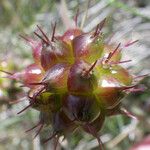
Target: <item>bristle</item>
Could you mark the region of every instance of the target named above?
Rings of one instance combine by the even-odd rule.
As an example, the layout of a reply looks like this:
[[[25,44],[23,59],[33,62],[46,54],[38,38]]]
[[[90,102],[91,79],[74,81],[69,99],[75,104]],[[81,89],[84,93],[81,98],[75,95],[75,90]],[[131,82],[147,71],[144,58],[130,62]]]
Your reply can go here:
[[[89,69],[88,72],[87,70],[84,76],[87,76],[93,69],[96,65],[97,61],[97,59]]]
[[[45,38],[48,43],[50,43],[50,41],[46,34],[45,33],[40,26],[37,25],[38,29],[40,30],[42,34]]]
[[[95,31],[91,38],[96,37],[96,36],[98,32],[99,25],[99,23],[96,27]]]
[[[115,64],[115,65],[119,64],[131,62],[133,60],[124,60],[126,61],[122,61],[114,62],[113,61],[111,62],[108,63],[112,65]]]
[[[27,83],[30,85],[44,85],[46,84],[42,82],[39,82],[35,83]]]
[[[5,78],[15,80],[17,80],[17,82],[23,83],[17,79],[20,79],[18,78],[13,75],[7,75],[9,76],[4,76],[0,78]]]
[[[128,90],[136,87],[138,85],[133,85],[131,86],[123,86],[118,88],[122,91],[124,90]]]
[[[95,37],[97,37],[100,33],[102,29],[103,28],[106,21],[106,18],[102,20],[97,26],[93,35],[92,34],[92,38]]]
[[[75,26],[78,27],[78,21],[79,13],[79,9],[78,7],[76,14],[74,18]]]
[[[20,114],[29,108],[32,107],[33,103],[31,103],[23,109],[16,114]]]
[[[120,113],[129,117],[133,119],[139,120],[139,118],[124,108],[121,108],[120,111]]]
[[[36,125],[29,129],[24,132],[29,132],[33,130],[39,126],[40,124],[41,126],[41,121],[39,121]]]
[[[56,29],[56,22],[55,22],[53,27],[52,38],[51,36],[51,41],[54,42]]]
[[[19,85],[19,87],[28,87],[28,85],[22,84],[23,85]]]
[[[46,88],[44,87],[42,88],[38,91],[34,93],[33,97],[30,97],[28,94],[28,98],[31,98],[32,100],[32,102],[27,106],[16,114],[19,114],[23,112],[34,105],[36,101],[36,97]]]
[[[99,24],[99,29],[98,30],[99,32],[98,35],[100,32],[104,26],[106,22],[106,18],[104,18]]]
[[[43,141],[44,145],[45,144],[52,139],[57,135],[57,132],[54,132],[50,137]]]
[[[57,148],[57,146],[59,142],[59,136],[56,137],[55,135],[54,140],[54,150],[58,149]]]
[[[99,146],[100,150],[104,150],[104,148],[103,144],[101,140],[94,129],[90,124],[86,123],[85,127],[88,128],[89,131],[91,135],[97,139]]]
[[[23,35],[18,35],[27,42],[29,42],[29,43],[33,41],[30,39],[30,38]]]
[[[111,51],[105,61],[105,63],[108,63],[112,57],[113,55],[114,57],[114,55],[117,51],[121,44],[120,42],[117,47],[116,47],[112,53]]]
[[[48,43],[43,37],[38,34],[39,33],[34,32],[34,34],[38,37],[47,45],[49,45],[49,41]]]
[[[1,70],[0,71],[1,72],[5,73],[9,75],[15,75],[12,73],[7,71]]]
[[[147,77],[150,75],[148,74],[146,74],[144,75],[135,76],[134,79],[134,80]]]
[[[134,44],[140,40],[134,40],[136,41],[129,42],[124,45],[124,47],[128,47]]]
[[[39,128],[34,136],[34,139],[38,136],[42,129],[44,125],[43,121],[42,123],[41,123]]]
[[[85,14],[84,14],[82,19],[81,22],[80,28],[82,29],[84,26],[84,24],[87,18],[88,14],[88,12],[90,5],[91,0],[87,0],[87,4],[85,12]]]
[[[35,102],[37,97],[46,89],[46,86],[42,86],[44,87],[40,87],[42,88],[38,90],[39,91],[34,92],[33,96],[28,95],[31,93],[28,93],[27,97],[32,100],[33,104]]]
[[[145,91],[146,88],[134,88],[132,89],[128,89],[125,91],[132,92],[141,92]]]

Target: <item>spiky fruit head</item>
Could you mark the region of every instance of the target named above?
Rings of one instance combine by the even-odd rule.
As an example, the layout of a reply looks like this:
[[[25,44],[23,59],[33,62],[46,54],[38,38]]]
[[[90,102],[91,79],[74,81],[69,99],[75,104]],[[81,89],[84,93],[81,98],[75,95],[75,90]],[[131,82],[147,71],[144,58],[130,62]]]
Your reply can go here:
[[[28,86],[30,89],[28,93],[28,97],[30,105],[23,109],[20,113],[25,110],[30,106],[39,111],[40,111],[40,121],[38,125],[51,124],[53,128],[53,134],[49,139],[53,137],[67,134],[73,131],[78,127],[82,127],[84,131],[96,137],[100,143],[97,133],[99,132],[104,123],[105,117],[118,114],[124,114],[131,116],[126,110],[121,107],[121,99],[135,87],[132,75],[124,68],[120,66],[120,64],[129,61],[121,61],[121,54],[122,48],[120,48],[120,43],[116,46],[105,43],[104,37],[101,31],[103,24],[104,26],[105,19],[100,23],[99,23],[94,31],[86,33],[78,28],[69,29],[61,36],[56,36],[55,33],[56,24],[54,25],[51,40],[39,26],[37,26],[40,31],[42,36],[36,32],[33,33],[40,38],[40,41],[36,41],[29,38],[23,38],[27,40],[31,46],[33,51],[33,55],[35,63],[29,66],[23,72],[8,75],[9,78],[22,80],[24,86]]]

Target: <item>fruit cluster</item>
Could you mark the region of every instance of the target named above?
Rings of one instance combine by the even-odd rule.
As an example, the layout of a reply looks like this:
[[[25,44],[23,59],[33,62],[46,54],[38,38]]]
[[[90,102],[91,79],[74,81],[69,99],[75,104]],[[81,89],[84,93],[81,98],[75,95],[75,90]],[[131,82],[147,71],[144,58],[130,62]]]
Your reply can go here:
[[[113,45],[108,43],[104,40],[104,36],[102,32],[102,28],[106,20],[101,21],[93,31],[86,33],[77,27],[68,30],[61,36],[56,35],[55,30],[57,24],[53,25],[53,31],[50,39],[41,28],[37,25],[39,32],[33,32],[40,40],[34,40],[31,38],[22,36],[31,46],[32,48],[34,63],[25,68],[22,72],[16,73],[9,75],[9,78],[15,79],[21,81],[25,86],[29,87],[28,97],[29,105],[18,113],[18,114],[30,107],[40,111],[40,120],[38,124],[32,128],[27,131],[29,131],[39,126],[38,134],[44,125],[51,125],[53,130],[52,136],[45,141],[45,142],[55,137],[58,139],[61,135],[65,136],[80,127],[86,132],[94,136],[98,141],[101,148],[102,148],[102,144],[97,132],[100,131],[106,117],[119,114],[124,114],[133,117],[121,104],[121,99],[132,90],[136,90],[133,76],[129,74],[128,70],[119,65],[129,61],[121,61],[122,46],[119,42],[118,45]],[[129,43],[126,46],[133,44]]]

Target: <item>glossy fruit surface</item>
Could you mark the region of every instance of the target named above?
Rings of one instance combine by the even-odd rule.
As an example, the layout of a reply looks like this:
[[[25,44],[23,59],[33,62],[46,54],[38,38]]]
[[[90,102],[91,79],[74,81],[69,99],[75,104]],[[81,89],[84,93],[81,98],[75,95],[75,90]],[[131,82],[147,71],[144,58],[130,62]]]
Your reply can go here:
[[[97,80],[94,74],[95,73],[89,72],[87,71],[89,70],[91,66],[90,64],[85,62],[86,61],[78,61],[74,63],[70,69],[70,71],[68,77],[68,90],[71,92],[76,93],[80,93],[82,90],[82,93],[86,94],[87,93],[88,95],[89,91],[91,93],[97,85]]]
[[[91,63],[100,58],[104,48],[103,42],[103,38],[98,36],[99,37],[92,37],[92,34],[87,33],[83,33],[85,34],[82,34],[74,38],[72,42],[74,53],[75,58],[78,59],[84,60]]]

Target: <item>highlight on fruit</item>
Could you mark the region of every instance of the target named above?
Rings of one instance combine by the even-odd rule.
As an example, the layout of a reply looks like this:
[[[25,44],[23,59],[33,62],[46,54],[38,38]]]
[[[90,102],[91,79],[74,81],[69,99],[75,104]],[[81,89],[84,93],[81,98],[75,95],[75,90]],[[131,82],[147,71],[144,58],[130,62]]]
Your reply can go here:
[[[1,71],[7,74],[7,78],[21,82],[24,87],[28,87],[27,98],[29,105],[17,113],[19,114],[30,108],[36,109],[40,112],[39,121],[35,126],[25,132],[28,132],[35,129],[38,130],[35,137],[40,133],[45,126],[50,125],[52,126],[52,131],[50,137],[45,138],[44,143],[48,142],[49,140],[54,139],[57,141],[54,147],[56,148],[58,141],[61,136],[65,138],[68,134],[72,134],[79,128],[96,138],[99,144],[100,149],[103,149],[103,145],[99,133],[104,123],[106,117],[123,114],[130,117],[136,119],[134,115],[122,106],[122,99],[131,92],[142,91],[143,89],[138,87],[138,78],[144,78],[145,75],[137,77],[129,73],[127,69],[121,66],[121,64],[130,62],[132,60],[122,60],[122,51],[127,47],[137,42],[137,40],[124,44],[118,42],[118,44],[110,44],[105,39],[103,31],[103,27],[106,23],[106,18],[95,27],[95,29],[89,32],[84,32],[77,24],[77,19],[75,19],[75,28],[70,28],[65,31],[63,35],[59,35],[56,31],[57,27],[56,22],[53,26],[53,30],[51,32],[51,38],[47,35],[41,26],[37,25],[38,31],[34,32],[35,39],[21,35],[22,38],[31,46],[34,63],[28,66],[20,72],[12,73],[2,70]]]

